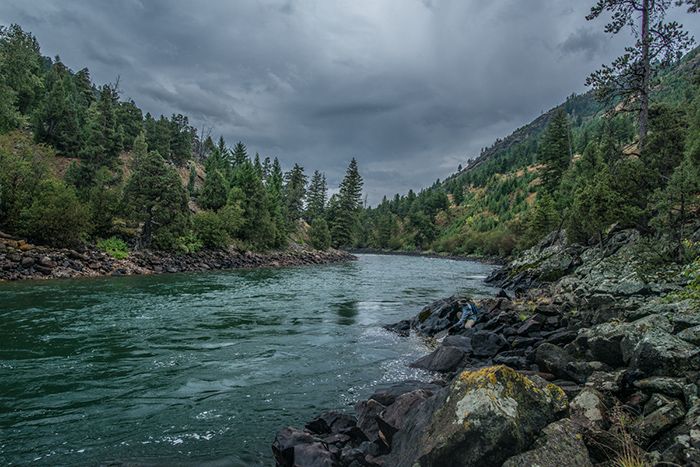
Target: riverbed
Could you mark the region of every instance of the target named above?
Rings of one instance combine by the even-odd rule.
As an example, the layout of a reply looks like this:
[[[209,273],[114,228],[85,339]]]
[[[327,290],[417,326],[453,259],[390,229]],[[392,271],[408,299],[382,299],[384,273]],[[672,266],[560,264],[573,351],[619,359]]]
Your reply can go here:
[[[405,366],[427,352],[427,343],[416,337],[401,338],[382,329],[382,325],[413,317],[424,305],[457,292],[477,298],[492,296],[496,291],[482,283],[494,266],[467,261],[405,256],[359,255],[356,262],[324,265],[149,276],[104,277],[0,284],[0,465],[128,465],[274,466],[270,446],[277,431],[287,426],[299,426],[330,408],[352,413],[353,405],[377,389],[405,379],[431,380],[429,374]]]

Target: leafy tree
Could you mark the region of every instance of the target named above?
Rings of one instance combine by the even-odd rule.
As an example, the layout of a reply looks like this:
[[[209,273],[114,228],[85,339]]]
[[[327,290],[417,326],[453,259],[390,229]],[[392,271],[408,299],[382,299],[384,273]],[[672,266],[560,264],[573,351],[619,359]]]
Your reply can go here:
[[[313,220],[311,224],[310,234],[310,240],[313,247],[318,250],[327,250],[331,244],[331,235],[326,221],[323,218],[319,217]]]
[[[537,157],[539,162],[543,164],[540,171],[541,177],[541,186],[547,193],[552,194],[558,187],[564,174],[568,168],[572,157],[570,142],[571,141],[567,117],[563,110],[559,109],[548,126],[547,130],[537,151]]]
[[[21,212],[33,204],[43,180],[47,179],[49,175],[49,169],[48,162],[51,156],[46,149],[38,148],[27,135],[15,133],[13,134],[0,136],[0,226],[10,231],[19,228],[19,217]]]
[[[664,16],[673,1],[669,0],[599,0],[585,19],[590,20],[597,18],[606,11],[612,13],[612,21],[605,26],[605,32],[617,34],[626,26],[630,27],[637,40],[634,45],[625,49],[626,53],[614,61],[611,66],[605,65],[587,78],[586,85],[596,88],[598,98],[610,107],[619,99],[626,107],[637,111],[639,122],[639,135],[642,146],[648,130],[648,121],[651,90],[659,68],[665,64],[677,58],[678,54],[686,50],[692,45],[693,41],[677,22],[664,23]],[[641,16],[641,26],[637,23]]]
[[[91,226],[85,206],[81,204],[72,188],[54,179],[48,179],[42,183],[37,196],[29,208],[21,212],[22,233],[38,243],[59,247],[75,247],[81,243],[81,239],[91,231]]]
[[[189,225],[189,211],[186,192],[182,185],[179,175],[175,169],[166,165],[164,160],[157,151],[150,151],[136,171],[132,173],[126,184],[124,191],[125,199],[132,218],[143,223],[140,239],[140,247],[149,249],[152,243],[162,247],[169,247],[177,237],[183,236]]]

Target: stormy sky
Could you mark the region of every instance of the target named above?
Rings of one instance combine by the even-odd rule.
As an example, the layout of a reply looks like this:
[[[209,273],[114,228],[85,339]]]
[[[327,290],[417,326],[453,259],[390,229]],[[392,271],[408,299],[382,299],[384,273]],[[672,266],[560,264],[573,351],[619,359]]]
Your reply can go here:
[[[38,38],[43,55],[58,56],[75,72],[87,66],[96,85],[119,81],[123,99],[132,98],[141,109],[157,117],[181,113],[188,116],[191,126],[210,129],[214,140],[223,135],[229,147],[242,140],[250,154],[279,159],[285,172],[298,162],[310,176],[316,169],[326,174],[330,190],[335,191],[352,157],[356,157],[369,204],[375,206],[383,198],[418,190],[448,176],[486,147],[565,100],[572,92],[585,93],[584,79],[602,64],[608,64],[634,42],[628,29],[615,36],[603,33],[605,19],[584,20],[594,0],[228,0],[3,0],[0,4],[0,25],[18,24]],[[700,40],[700,16],[685,13],[685,8],[672,8],[669,14]]]

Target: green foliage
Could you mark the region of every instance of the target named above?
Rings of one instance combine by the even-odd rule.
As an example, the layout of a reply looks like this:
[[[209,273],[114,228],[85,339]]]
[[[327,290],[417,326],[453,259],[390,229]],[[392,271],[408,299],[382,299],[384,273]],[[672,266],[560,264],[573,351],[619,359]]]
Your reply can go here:
[[[211,211],[206,211],[197,213],[192,216],[192,226],[195,233],[205,246],[209,248],[220,248],[226,246],[230,239],[227,226],[224,218],[216,213]]]
[[[322,218],[315,218],[312,222],[309,234],[311,243],[314,248],[318,250],[327,250],[331,244],[331,235],[326,221]]]
[[[97,247],[106,250],[106,253],[116,259],[127,259],[129,251],[127,245],[123,240],[113,236],[108,239],[99,239],[97,242]]]
[[[73,189],[58,181],[50,179],[43,182],[39,188],[37,195],[30,206],[21,212],[20,219],[21,225],[20,232],[39,243],[59,247],[73,247],[79,245],[83,237],[91,231],[91,227],[85,207],[79,201]]]
[[[128,180],[124,189],[125,201],[128,213],[132,219],[143,223],[140,239],[140,247],[149,248],[153,242],[159,246],[168,249],[178,237],[184,236],[189,225],[189,211],[186,192],[182,185],[179,175],[174,168],[168,166],[157,151],[150,151]]]
[[[337,247],[348,246],[352,244],[354,240],[356,232],[359,226],[359,211],[361,207],[361,194],[363,182],[359,173],[356,160],[353,158],[348,167],[344,178],[340,185],[338,195],[332,198],[333,204],[331,222],[332,226],[331,230],[332,244]]]
[[[201,193],[198,199],[198,204],[205,209],[211,209],[217,211],[226,205],[228,199],[229,185],[224,176],[219,170],[212,170],[214,171],[208,172],[203,184]]]
[[[557,189],[565,172],[568,168],[573,155],[571,145],[571,137],[567,117],[563,110],[559,109],[549,125],[540,145],[539,144],[537,155],[538,161],[543,165],[541,171],[541,187],[551,195]]]

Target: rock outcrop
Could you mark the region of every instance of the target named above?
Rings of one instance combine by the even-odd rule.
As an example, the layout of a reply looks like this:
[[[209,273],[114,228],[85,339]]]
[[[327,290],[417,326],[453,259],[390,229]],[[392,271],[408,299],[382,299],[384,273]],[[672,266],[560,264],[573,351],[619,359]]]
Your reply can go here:
[[[429,303],[413,318],[384,327],[403,336],[415,334],[433,342],[434,351],[410,364],[434,374],[435,381],[447,384],[427,387],[415,382],[394,388],[390,397],[379,392],[356,404],[357,428],[364,436],[349,437],[318,459],[328,464],[304,463],[303,457],[294,457],[291,465],[376,466],[572,466],[611,465],[623,452],[649,465],[700,466],[700,314],[693,302],[666,303],[660,295],[681,287],[677,278],[664,283],[663,277],[642,274],[630,258],[639,236],[633,231],[612,231],[603,244],[603,256],[599,246],[567,246],[554,235],[492,276],[492,280],[509,290],[496,297],[477,302],[481,317],[473,329],[462,329],[436,341],[457,319],[459,295]],[[312,451],[317,440],[299,437],[300,453]]]

